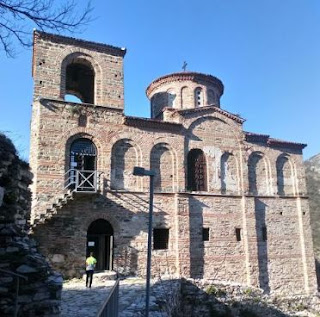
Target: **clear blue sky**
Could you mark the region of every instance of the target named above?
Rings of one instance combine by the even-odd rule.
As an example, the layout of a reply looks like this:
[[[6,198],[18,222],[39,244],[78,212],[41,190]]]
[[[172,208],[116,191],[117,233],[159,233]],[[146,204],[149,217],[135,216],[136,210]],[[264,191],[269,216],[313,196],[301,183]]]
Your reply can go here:
[[[119,1],[95,0],[93,16],[97,18],[82,32],[75,35],[76,37],[128,48],[124,63],[125,87],[125,113],[129,115],[149,117],[149,103],[145,95],[145,90],[149,83],[159,76],[174,72],[180,71],[184,60],[188,62],[188,70],[211,74],[221,79],[225,87],[225,92],[220,106],[227,111],[239,114],[247,120],[244,125],[244,130],[269,135],[275,138],[307,143],[308,147],[304,151],[304,159],[320,153],[320,0],[312,0],[173,0],[150,1],[144,0],[127,0]],[[14,59],[9,59],[1,52],[0,101],[0,131],[8,131],[9,136],[13,139],[23,158],[28,158],[29,146],[29,130],[32,98],[31,51],[21,49],[19,55]]]

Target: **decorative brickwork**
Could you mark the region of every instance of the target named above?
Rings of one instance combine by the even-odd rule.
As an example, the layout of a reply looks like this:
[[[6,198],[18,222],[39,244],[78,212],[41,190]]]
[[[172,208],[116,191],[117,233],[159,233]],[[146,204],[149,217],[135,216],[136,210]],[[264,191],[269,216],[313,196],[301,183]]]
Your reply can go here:
[[[154,228],[163,230],[168,236],[167,249],[153,250],[152,273],[197,278],[211,278],[260,287],[266,292],[283,293],[313,293],[317,290],[302,155],[303,144],[272,139],[268,136],[245,132],[242,128],[243,119],[220,108],[219,100],[223,92],[222,82],[213,76],[194,73],[171,74],[154,81],[146,90],[151,102],[153,119],[128,117],[123,114],[122,50],[103,45],[36,32],[33,64],[35,85],[31,132],[31,164],[34,175],[32,220],[34,236],[39,240],[41,248],[55,267],[68,277],[80,275],[85,270],[83,265],[88,247],[94,248],[99,261],[123,274],[145,274],[148,222],[149,178],[133,176],[133,166],[155,169]],[[66,90],[65,65],[81,59],[89,63],[94,71],[94,105],[86,103],[78,104],[61,100]],[[88,139],[97,148],[93,174],[87,174],[83,167],[90,163],[90,153],[79,151],[76,162],[72,161],[71,147],[74,141],[81,138]],[[90,223],[100,219],[107,220],[113,230],[113,235],[98,234],[91,239],[87,234]],[[188,158],[192,152],[202,153],[201,162],[194,158],[195,168],[190,169]],[[188,186],[188,175],[203,185],[195,188]],[[196,101],[194,92],[197,87],[201,87],[200,106]],[[209,228],[209,240],[203,238],[203,228]],[[94,190],[84,192],[83,185]],[[45,66],[38,64],[44,58]],[[69,191],[64,196],[66,184]],[[153,100],[156,93],[159,99]]]

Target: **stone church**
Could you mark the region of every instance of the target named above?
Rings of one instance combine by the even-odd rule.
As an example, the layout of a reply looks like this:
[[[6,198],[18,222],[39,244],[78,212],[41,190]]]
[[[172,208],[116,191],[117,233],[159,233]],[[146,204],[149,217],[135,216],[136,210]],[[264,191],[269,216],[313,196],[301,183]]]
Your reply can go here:
[[[224,91],[223,83],[215,76],[188,71],[170,74],[156,79],[147,87],[146,92],[151,104],[151,119],[124,115],[123,59],[127,50],[118,47],[35,31],[32,67],[34,90],[32,110],[30,163],[34,177],[32,188],[33,195],[31,223],[33,234],[40,244],[40,249],[55,268],[67,277],[80,276],[84,271],[84,260],[89,251],[93,251],[98,260],[98,270],[113,270],[121,274],[144,275],[146,270],[149,188],[149,177],[133,176],[133,167],[138,166],[155,171],[154,186],[154,211],[152,265],[152,275],[164,274],[175,277],[208,278],[262,288],[265,292],[312,294],[317,290],[309,210],[302,156],[304,144],[279,140],[266,135],[243,131],[244,119],[220,107],[220,99]],[[81,102],[67,101],[66,95],[76,96]]]

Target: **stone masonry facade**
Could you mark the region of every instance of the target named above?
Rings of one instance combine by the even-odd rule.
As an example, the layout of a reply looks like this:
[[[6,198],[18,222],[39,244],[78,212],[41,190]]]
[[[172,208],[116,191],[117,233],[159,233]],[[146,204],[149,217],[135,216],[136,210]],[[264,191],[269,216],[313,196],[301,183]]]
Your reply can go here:
[[[267,135],[245,132],[243,128],[243,119],[220,108],[220,98],[224,89],[221,81],[214,76],[191,72],[184,72],[167,75],[155,80],[146,90],[151,103],[151,119],[124,115],[123,59],[126,49],[34,31],[33,65],[34,91],[31,130],[31,149],[30,162],[34,178],[32,186],[33,202],[31,221],[34,235],[40,244],[40,248],[55,268],[67,277],[80,276],[84,270],[84,260],[89,247],[96,247],[106,268],[125,274],[144,275],[146,270],[149,188],[149,178],[132,175],[133,167],[138,166],[155,171],[154,217],[152,275],[169,274],[176,277],[205,278],[234,282],[263,289],[267,293],[314,294],[317,289],[309,210],[302,156],[303,144],[274,139]],[[86,192],[75,179],[87,170],[95,172],[82,183],[97,190]],[[68,93],[79,98],[82,102],[66,101]]]

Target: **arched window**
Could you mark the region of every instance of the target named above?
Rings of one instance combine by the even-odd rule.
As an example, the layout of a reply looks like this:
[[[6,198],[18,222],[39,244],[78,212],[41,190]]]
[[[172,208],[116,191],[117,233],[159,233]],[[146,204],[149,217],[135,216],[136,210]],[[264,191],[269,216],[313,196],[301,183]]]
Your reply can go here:
[[[96,169],[96,159],[97,157],[96,148],[94,144],[91,140],[84,138],[79,138],[72,143],[70,149],[70,168],[80,170],[88,170],[92,171]]]
[[[226,152],[221,156],[220,167],[221,191],[222,194],[233,193],[237,193],[238,191],[238,183],[237,166],[236,161],[234,155],[228,152]]]
[[[294,187],[293,174],[292,167],[288,158],[286,155],[280,155],[277,160],[276,164],[277,176],[277,187],[278,195],[293,195],[294,193]]]
[[[264,158],[262,153],[258,152],[253,152],[250,156],[248,162],[248,173],[249,189],[249,193],[253,195],[259,195],[268,194],[268,175],[266,162]]]
[[[190,95],[190,89],[186,86],[181,88],[181,108],[183,109],[191,106],[192,104],[192,102],[190,103],[190,97],[192,101],[192,94],[192,92]]]
[[[80,59],[67,65],[66,72],[66,79],[65,100],[70,99],[70,95],[74,96],[81,100],[81,101],[85,103],[89,103],[94,104],[94,72],[93,68],[90,63],[84,60]]]
[[[154,186],[155,190],[159,191],[168,192],[172,192],[174,184],[174,175],[175,173],[173,156],[171,151],[167,144],[163,143],[159,143],[154,146],[151,151],[150,158],[150,165],[151,169],[155,171]]]
[[[199,87],[195,89],[195,107],[199,107],[203,106],[204,102],[203,104],[203,91],[201,87]]]
[[[173,90],[174,89],[169,89],[167,92],[168,103],[167,106],[170,107],[174,108],[175,107],[175,103],[176,95]]]
[[[119,140],[113,145],[111,155],[111,183],[110,185],[112,189],[123,190],[136,190],[138,182],[139,177],[132,174],[133,168],[138,165],[138,153],[131,140],[126,139]]]
[[[193,149],[188,153],[187,162],[187,188],[188,190],[197,191],[207,191],[207,175],[206,161],[205,156],[202,150],[198,149]]]
[[[213,90],[211,89],[210,88],[207,92],[207,101],[208,105],[214,105],[216,100],[215,99],[215,94]]]

